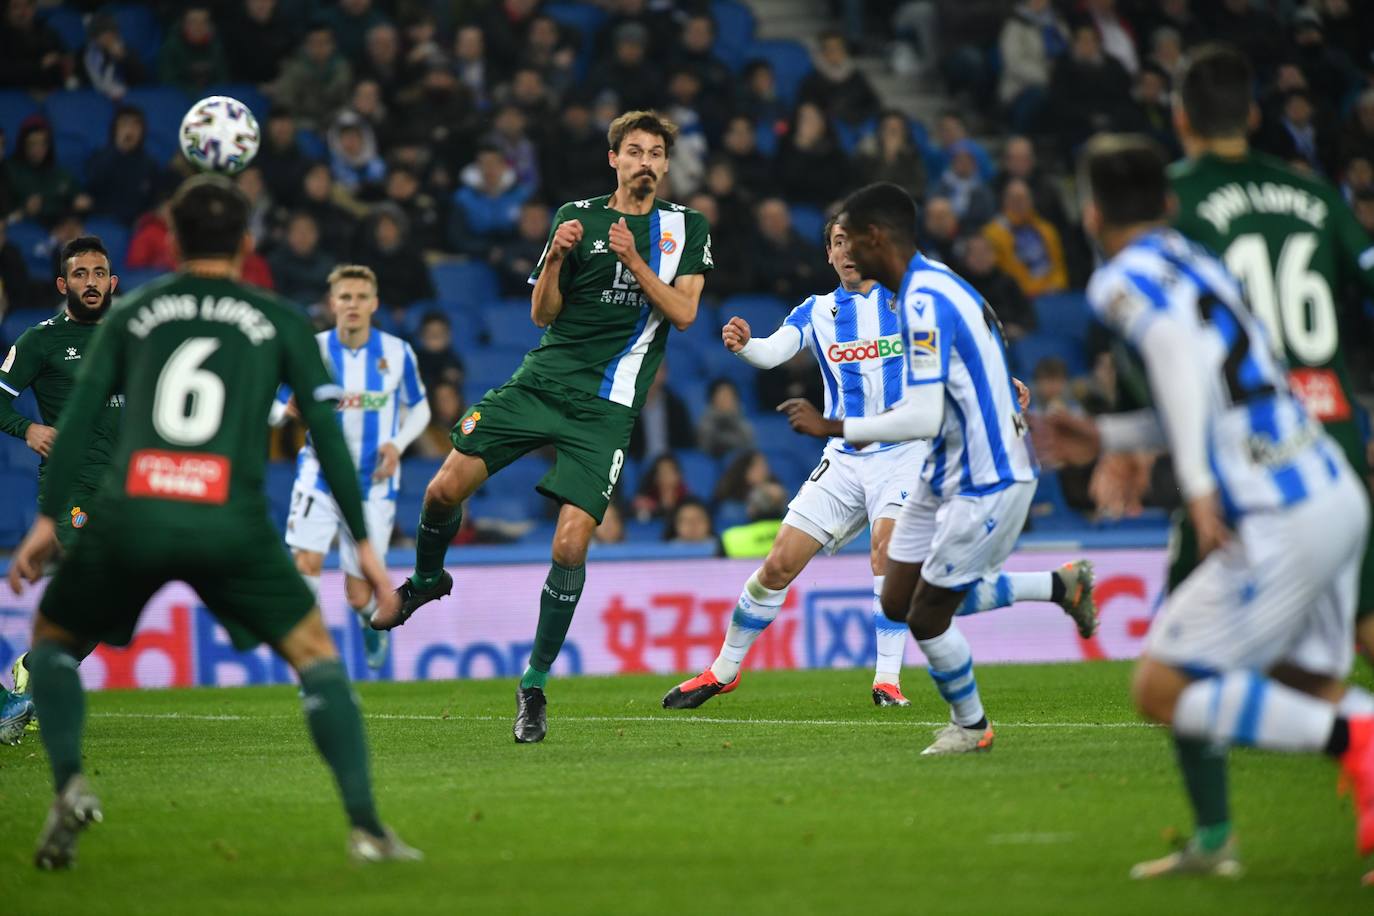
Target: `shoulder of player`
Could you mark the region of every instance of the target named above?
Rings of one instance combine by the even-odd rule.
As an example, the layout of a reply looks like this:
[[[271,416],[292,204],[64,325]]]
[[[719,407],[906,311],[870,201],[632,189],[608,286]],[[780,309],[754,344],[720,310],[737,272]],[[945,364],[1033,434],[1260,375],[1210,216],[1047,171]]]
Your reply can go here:
[[[588,198],[566,202],[559,207],[555,214],[554,219],[555,224],[572,219],[584,219],[593,212],[604,211],[606,203],[609,201],[610,195],[604,195],[596,197]]]
[[[687,206],[660,198],[655,198],[655,207],[657,210],[678,213],[682,213],[689,221],[700,220],[704,220],[703,214]]]

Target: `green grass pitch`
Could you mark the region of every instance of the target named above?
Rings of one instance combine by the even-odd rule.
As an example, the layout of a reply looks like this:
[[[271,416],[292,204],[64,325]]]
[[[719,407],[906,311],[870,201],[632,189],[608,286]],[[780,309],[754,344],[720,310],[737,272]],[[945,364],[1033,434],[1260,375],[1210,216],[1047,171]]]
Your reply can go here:
[[[666,713],[657,701],[674,679],[661,677],[563,679],[550,682],[551,737],[541,746],[516,746],[511,739],[512,682],[468,682],[362,685],[383,818],[428,855],[424,863],[359,867],[344,858],[345,831],[332,783],[308,742],[292,688],[103,693],[89,698],[87,770],[104,803],[106,821],[85,834],[75,871],[48,875],[31,868],[32,843],[49,800],[48,767],[34,735],[18,748],[0,748],[0,913],[50,916],[86,914],[639,913],[748,914],[1374,913],[1374,888],[1360,888],[1350,805],[1335,795],[1336,769],[1320,759],[1241,752],[1232,755],[1233,799],[1248,875],[1238,882],[1192,879],[1140,884],[1125,877],[1133,861],[1165,852],[1169,831],[1188,832],[1189,821],[1165,733],[1140,725],[1127,705],[1127,665],[984,666],[979,683],[999,734],[991,754],[934,760],[917,757],[944,711],[923,671],[908,671],[909,709],[876,709],[868,702],[866,672],[747,673],[741,689],[693,713]]]

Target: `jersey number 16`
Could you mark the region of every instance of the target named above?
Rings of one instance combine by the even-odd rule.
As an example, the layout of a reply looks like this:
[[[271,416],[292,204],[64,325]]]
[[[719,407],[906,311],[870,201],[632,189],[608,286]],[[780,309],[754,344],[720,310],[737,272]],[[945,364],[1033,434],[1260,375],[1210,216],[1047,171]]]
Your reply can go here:
[[[1244,234],[1236,238],[1227,249],[1224,260],[1229,271],[1243,283],[1248,303],[1263,323],[1280,355],[1287,349],[1298,362],[1308,366],[1321,366],[1331,361],[1339,347],[1339,328],[1333,295],[1325,276],[1308,268],[1318,243],[1316,235],[1309,232],[1289,235],[1280,251],[1275,271],[1265,238],[1257,233]]]

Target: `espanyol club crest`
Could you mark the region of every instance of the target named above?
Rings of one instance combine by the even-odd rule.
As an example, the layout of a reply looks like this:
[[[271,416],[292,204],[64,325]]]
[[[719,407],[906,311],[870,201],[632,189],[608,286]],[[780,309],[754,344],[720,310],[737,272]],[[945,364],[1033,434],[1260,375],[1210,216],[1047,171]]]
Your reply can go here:
[[[71,523],[73,528],[79,529],[85,526],[88,521],[89,517],[79,506],[71,508]]]
[[[474,412],[464,419],[461,424],[461,430],[464,435],[468,435],[472,433],[477,423],[481,418],[480,412]]]
[[[664,232],[658,244],[662,253],[671,255],[675,250],[677,246],[676,241],[672,238],[671,233]]]

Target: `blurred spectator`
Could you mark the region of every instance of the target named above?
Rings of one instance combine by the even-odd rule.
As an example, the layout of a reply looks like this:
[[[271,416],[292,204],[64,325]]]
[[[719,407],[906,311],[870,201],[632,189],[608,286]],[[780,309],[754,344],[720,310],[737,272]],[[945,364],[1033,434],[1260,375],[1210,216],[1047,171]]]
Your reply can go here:
[[[780,366],[757,374],[756,389],[759,403],[764,410],[771,410],[788,398],[803,397],[817,405],[824,404],[821,376],[809,348],[803,348],[798,354]]]
[[[741,187],[731,161],[723,157],[717,157],[708,164],[704,189],[712,195],[717,204],[720,237],[742,242],[753,235],[755,218],[750,204],[751,198],[749,190]],[[720,248],[726,245],[718,240],[712,248]]]
[[[328,125],[334,115],[348,100],[352,82],[351,65],[337,51],[334,35],[327,24],[317,20],[311,24],[298,53],[287,60],[275,82],[265,87],[274,101],[291,109],[301,127],[317,131]]]
[[[403,95],[401,111],[393,115],[393,122],[399,125],[398,131],[419,144],[430,149],[437,165],[442,166],[431,175],[435,192],[451,192],[458,165],[471,161],[480,124],[471,96],[460,83],[443,60],[429,63],[420,81]]]
[[[268,259],[277,290],[281,295],[306,309],[320,303],[327,288],[328,276],[336,261],[320,248],[320,229],[314,217],[304,211],[295,211],[288,219],[285,230],[284,241],[273,250]]]
[[[788,204],[778,198],[765,198],[756,208],[756,228],[753,252],[753,279],[758,291],[779,297],[788,302],[797,302],[826,283],[816,265],[824,263],[812,241],[801,237],[793,228]]]
[[[1172,32],[1173,40],[1180,50],[1202,42],[1211,37],[1206,24],[1199,17],[1190,4],[1190,0],[1160,0],[1152,4],[1137,4],[1135,15],[1139,17],[1140,28],[1137,32],[1137,38],[1149,37],[1153,55],[1159,63],[1160,32],[1166,30]],[[1210,4],[1213,0],[1202,0],[1197,5],[1202,6]],[[1176,77],[1176,72],[1166,66],[1172,78]]]
[[[736,178],[743,186],[760,195],[771,193],[776,185],[773,163],[759,152],[757,145],[757,133],[755,125],[747,116],[736,114],[728,119],[723,133],[721,145],[724,157],[731,163]]]
[[[813,103],[803,102],[798,106],[787,134],[780,143],[777,160],[777,169],[784,194],[788,200],[824,207],[837,199],[849,185],[849,162],[837,143],[830,124],[820,108]]]
[[[1007,183],[1003,193],[1001,213],[981,230],[996,251],[999,268],[1012,277],[1028,298],[1065,290],[1068,281],[1062,243],[1058,231],[1035,211],[1029,188],[1023,180],[1013,179]]]
[[[1303,71],[1314,95],[1336,108],[1342,106],[1349,92],[1368,82],[1354,62],[1341,50],[1328,44],[1320,12],[1310,7],[1303,7],[1292,14],[1292,43],[1296,53],[1295,60]]]
[[[179,88],[194,98],[210,85],[228,81],[228,70],[222,45],[217,35],[208,6],[191,6],[183,13],[178,26],[165,36],[159,53],[158,72],[160,82]]]
[[[110,122],[108,146],[94,152],[87,162],[87,189],[92,197],[93,212],[111,216],[127,224],[132,224],[137,217],[152,206],[159,182],[163,179],[163,169],[144,149],[146,122],[141,110],[130,107],[121,107]]]
[[[1238,47],[1249,59],[1254,69],[1262,77],[1271,72],[1282,54],[1284,31],[1275,17],[1267,10],[1248,0],[1220,0],[1220,2],[1203,2],[1198,5],[1198,14],[1207,17],[1210,35],[1224,36],[1226,41]]]
[[[963,254],[959,266],[959,274],[982,295],[996,313],[1009,340],[1016,341],[1035,329],[1036,321],[1034,312],[1029,301],[1015,281],[998,267],[996,251],[986,236],[977,233],[968,237],[962,244]]]
[[[240,279],[245,283],[268,290],[275,290],[275,283],[269,266],[265,258],[255,250],[250,250],[243,254],[240,264]]]
[[[994,197],[999,199],[1008,181],[1018,178],[1024,181],[1030,189],[1035,210],[1058,229],[1062,237],[1069,229],[1071,222],[1060,191],[1055,181],[1039,165],[1034,144],[1024,136],[1010,136],[1004,144],[1000,170],[993,184]]]
[[[65,244],[75,238],[87,235],[81,215],[74,212],[67,212],[59,216],[52,225],[45,243],[42,248],[49,265],[45,278],[40,278],[38,293],[41,302],[50,305],[59,298],[52,283],[52,278],[62,274],[61,253]]]
[[[1134,31],[1130,23],[1118,13],[1116,0],[1082,0],[1087,19],[1098,32],[1104,52],[1118,61],[1128,74],[1135,75],[1140,64]]]
[[[1342,138],[1342,156],[1346,159],[1357,156],[1374,161],[1374,88],[1366,90],[1360,94],[1352,111]]]
[[[599,131],[593,123],[591,109],[582,99],[566,100],[557,122],[557,143],[548,144],[544,152],[541,168],[544,191],[553,203],[585,199],[605,193],[614,186],[614,179],[606,160],[607,143],[605,134]]]
[[[490,49],[490,60],[513,61],[518,59],[519,49],[524,44],[526,36],[538,12],[539,0],[496,0],[487,6],[485,17],[481,20],[481,30]]]
[[[670,452],[664,452],[655,457],[643,474],[631,506],[638,520],[643,521],[667,517],[678,504],[689,495],[679,462]]]
[[[321,244],[326,253],[337,261],[346,260],[353,244],[355,225],[355,214],[341,204],[342,198],[336,194],[331,170],[326,163],[318,162],[308,166],[302,180],[303,193],[296,195],[297,207],[313,216],[320,230]]]
[[[90,207],[90,198],[80,191],[76,181],[56,160],[52,128],[47,119],[40,115],[32,115],[22,120],[16,141],[15,155],[4,161],[3,178],[23,217],[36,220],[49,227],[64,213],[73,209],[84,211]]]
[[[24,255],[15,244],[7,239],[7,223],[0,218],[0,318],[14,310],[37,306],[42,300],[34,296]],[[0,341],[0,343],[12,343],[12,341]]]
[[[1018,5],[1002,27],[998,43],[1002,64],[998,94],[1001,102],[1008,112],[1012,129],[1023,132],[1035,128],[1049,87],[1052,63],[1068,50],[1068,28],[1048,0],[1027,0]]]
[[[1364,189],[1355,193],[1352,206],[1355,217],[1367,234],[1374,237],[1374,190]]]
[[[697,447],[714,458],[735,450],[753,448],[755,442],[755,433],[752,425],[744,414],[739,391],[734,382],[727,379],[715,379],[708,389],[708,401],[697,425]]]
[[[1355,0],[1319,0],[1321,17],[1327,42],[1343,51],[1347,58],[1358,66],[1368,67],[1374,50],[1374,10],[1369,3]]]
[[[698,0],[690,0],[686,3],[671,3],[660,0],[606,0],[603,4],[612,14],[598,32],[595,48],[597,59],[605,59],[613,54],[615,40],[619,37],[622,26],[632,25],[642,29],[646,37],[646,51],[656,60],[665,60],[669,55],[678,32],[675,6],[681,7],[700,5]]]
[[[737,109],[748,117],[756,124],[769,126],[775,129],[788,118],[788,108],[778,96],[775,74],[771,65],[765,59],[748,61],[742,73],[742,88]]]
[[[776,478],[764,453],[756,449],[750,449],[735,456],[730,462],[718,481],[711,500],[717,504],[728,501],[747,503],[755,490],[770,483],[776,483]]]
[[[937,119],[934,134],[935,145],[926,151],[926,166],[928,174],[940,176],[946,172],[956,149],[966,149],[972,152],[980,175],[986,180],[992,177],[993,169],[991,160],[986,150],[976,141],[970,137],[967,123],[959,111],[951,109],[942,112]]]
[[[135,54],[131,53],[120,34],[117,22],[110,15],[98,14],[93,16],[87,30],[87,42],[81,59],[86,79],[96,91],[115,101],[122,99],[130,86],[146,81],[147,73]]]
[[[709,128],[698,106],[702,102],[700,81],[692,70],[682,69],[673,72],[669,75],[667,97],[662,111],[680,128],[672,152],[672,171],[668,177],[671,194],[679,199],[695,192],[701,186],[708,149],[708,133],[719,137],[720,120]]]
[[[1103,53],[1099,33],[1090,25],[1084,24],[1073,29],[1070,53],[1057,61],[1052,75],[1049,100],[1046,111],[1047,125],[1057,133],[1064,152],[1071,155],[1092,133],[1111,129],[1117,124],[1130,101],[1131,85],[1130,75],[1118,60]]]
[[[625,535],[624,512],[618,500],[613,497],[607,506],[601,522],[593,532],[593,541],[597,544],[616,544],[625,542]]]
[[[413,453],[421,457],[436,458],[445,458],[454,449],[450,437],[453,427],[457,425],[465,410],[465,403],[459,386],[449,381],[425,382],[431,409],[431,419],[425,430],[417,439],[413,447]]]
[[[551,215],[548,206],[536,198],[521,203],[514,238],[491,250],[490,257],[499,274],[503,294],[514,297],[528,295],[530,289],[528,279],[542,254],[550,233]]]
[[[393,133],[388,126],[388,112],[381,88],[375,80],[368,78],[358,79],[353,86],[347,111],[357,115],[373,136],[378,149],[383,152],[393,145]]]
[[[291,204],[302,196],[302,182],[311,161],[303,152],[298,142],[295,119],[288,109],[274,105],[267,118],[259,152],[253,163],[261,170],[269,192],[278,203]]]
[[[925,256],[947,264],[955,259],[955,246],[961,234],[959,219],[950,200],[945,197],[933,196],[926,201],[922,214],[921,223],[918,227],[918,246]]]
[[[169,271],[176,270],[176,262],[172,252],[169,199],[165,195],[155,208],[139,217],[134,225],[125,262],[130,268],[148,268]]]
[[[485,108],[490,100],[490,76],[488,72],[485,37],[483,31],[474,24],[458,28],[455,34],[453,50],[453,70],[460,84],[464,87],[475,104],[480,108]]]
[[[534,68],[541,76],[550,94],[557,98],[562,97],[573,85],[577,52],[563,33],[558,23],[547,15],[540,15],[531,20],[524,46],[519,58],[524,66]]]
[[[686,200],[687,206],[703,214],[706,219],[712,235],[715,267],[712,272],[710,296],[720,297],[749,292],[752,285],[748,251],[745,246],[721,232],[719,207],[715,198],[707,192],[698,192]]]
[[[345,109],[335,120],[328,133],[328,144],[332,175],[339,186],[355,196],[364,196],[381,185],[386,175],[386,166],[378,154],[376,139],[369,124],[358,113]]]
[[[446,54],[440,43],[437,23],[433,14],[420,5],[411,5],[401,22],[402,36],[402,56],[405,66],[412,71],[424,72],[432,63],[447,64]]]
[[[687,16],[683,23],[678,45],[672,58],[673,69],[689,69],[696,75],[706,96],[728,103],[734,92],[734,79],[728,67],[713,51],[717,35],[715,23],[711,16],[703,11]]]
[[[687,497],[674,506],[665,528],[664,540],[671,543],[684,544],[693,544],[714,543],[716,539],[712,519],[708,508],[704,502],[693,497]]]
[[[527,66],[521,66],[515,69],[504,94],[505,102],[520,110],[530,128],[530,133],[542,139],[550,139],[554,137],[550,130],[555,109],[554,100],[539,69]]]
[[[450,250],[480,256],[493,245],[513,234],[519,217],[520,206],[531,194],[530,187],[519,183],[515,171],[509,164],[499,148],[493,145],[486,145],[478,150],[476,161],[463,170],[461,177],[462,185],[453,196],[449,220],[448,237]]]
[[[924,199],[926,191],[926,175],[923,159],[912,138],[910,124],[902,113],[889,110],[882,115],[874,132],[865,137],[858,147],[857,167],[863,183],[890,182],[903,187],[919,202]]]
[[[722,550],[725,556],[733,558],[748,558],[763,557],[768,554],[781,526],[781,522],[787,511],[787,493],[779,483],[769,482],[753,488],[745,505],[749,523],[727,529],[721,535]]]
[[[378,278],[378,293],[380,301],[395,314],[418,301],[435,299],[435,292],[429,271],[419,251],[410,241],[408,221],[400,209],[393,204],[385,203],[377,206],[363,224],[358,260],[375,270]]]
[[[388,22],[381,22],[371,27],[366,34],[363,55],[356,69],[357,79],[374,81],[386,103],[394,103],[398,92],[420,75],[420,69],[406,64],[402,57],[400,34],[396,27]]]
[[[255,165],[250,165],[235,176],[233,180],[249,203],[248,230],[260,248],[262,242],[268,242],[271,230],[275,228],[273,221],[275,205],[268,192],[260,169]]]
[[[269,83],[276,77],[282,64],[294,46],[296,33],[278,0],[239,0],[231,14],[226,17],[221,29],[221,34],[230,77],[233,81],[258,85]]]
[[[1337,175],[1336,140],[1327,128],[1324,120],[1320,120],[1312,95],[1306,89],[1296,89],[1286,93],[1275,117],[1266,119],[1257,144],[1260,148],[1292,164],[1300,164],[1323,176]]]
[[[593,91],[612,90],[618,94],[622,110],[651,109],[658,103],[664,76],[648,61],[649,30],[639,23],[628,22],[615,28],[610,58],[603,61],[594,68],[588,78],[588,85]]]
[[[814,71],[802,81],[799,92],[800,99],[815,104],[827,118],[838,119],[857,125],[875,117],[880,109],[880,101],[870,82],[859,70],[850,53],[847,40],[838,30],[825,30],[818,35],[818,50],[813,56]]]
[[[1354,157],[1345,163],[1340,188],[1343,197],[1349,203],[1353,203],[1356,196],[1360,191],[1374,188],[1374,163],[1362,157]]]
[[[64,50],[58,35],[47,25],[38,21],[35,16],[37,4],[34,0],[9,0],[5,10],[4,22],[0,29],[0,86],[28,90],[48,90],[60,87],[74,68],[71,56]]]
[[[388,22],[384,14],[374,6],[372,0],[338,0],[337,5],[323,13],[324,19],[334,33],[340,53],[351,62],[359,62],[363,55],[367,33],[374,27]]]
[[[995,200],[990,189],[980,175],[973,145],[970,141],[960,141],[952,147],[948,167],[940,179],[931,190],[932,195],[948,199],[959,221],[963,225],[975,228],[981,226],[991,218],[995,210]]]
[[[1151,34],[1148,62],[1160,68],[1169,77],[1171,84],[1181,76],[1185,61],[1183,51],[1184,47],[1180,32],[1172,27],[1165,26],[1157,29]]]
[[[1061,357],[1049,356],[1041,359],[1034,368],[1032,380],[1034,409],[1042,413],[1067,411],[1081,414],[1082,408],[1074,398],[1069,386],[1070,380],[1067,365]]]
[[[416,355],[417,369],[426,388],[432,391],[437,386],[444,384],[461,387],[465,377],[464,365],[453,347],[452,328],[449,318],[442,312],[435,311],[424,314],[414,339],[414,350]]]
[[[1132,92],[1132,115],[1122,124],[1135,132],[1145,134],[1156,141],[1171,159],[1176,157],[1181,151],[1175,138],[1172,121],[1171,81],[1167,73],[1151,61],[1138,70]]]
[[[392,167],[388,173],[385,186],[385,200],[399,207],[410,222],[412,243],[423,251],[439,250],[442,246],[442,226],[438,202],[429,194],[423,190],[419,177],[413,168],[399,164]]]
[[[484,139],[485,143],[496,147],[514,170],[516,180],[530,190],[538,187],[540,181],[539,170],[539,156],[537,148],[528,135],[528,120],[524,112],[516,105],[506,103],[498,108],[492,122],[492,129]]]
[[[696,443],[689,412],[680,398],[667,387],[667,360],[661,363],[647,391],[645,401],[632,432],[629,449],[630,456],[638,460],[650,459],[673,450],[692,448]]]

